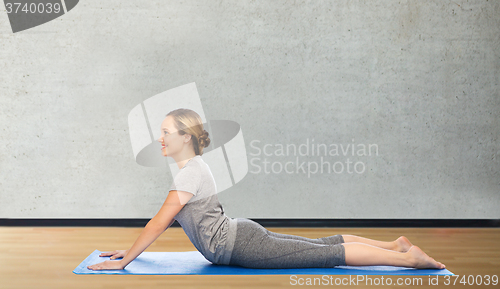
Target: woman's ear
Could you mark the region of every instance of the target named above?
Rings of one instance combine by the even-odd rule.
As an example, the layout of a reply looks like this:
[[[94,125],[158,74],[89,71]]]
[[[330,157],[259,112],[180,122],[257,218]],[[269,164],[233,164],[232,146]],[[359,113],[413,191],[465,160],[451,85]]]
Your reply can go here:
[[[184,135],[185,139],[184,142],[187,143],[190,141],[192,135],[190,134],[186,134]]]

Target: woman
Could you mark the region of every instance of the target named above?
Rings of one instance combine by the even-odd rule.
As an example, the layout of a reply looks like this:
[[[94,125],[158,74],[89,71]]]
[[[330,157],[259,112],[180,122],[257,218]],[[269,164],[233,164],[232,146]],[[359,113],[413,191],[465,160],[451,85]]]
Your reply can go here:
[[[199,115],[194,111],[187,109],[178,109],[168,113],[162,124],[162,135],[158,140],[162,145],[163,156],[173,157],[180,170],[175,178],[165,202],[155,217],[150,220],[136,241],[130,249],[103,253],[99,256],[111,256],[111,259],[124,258],[116,261],[107,260],[87,267],[92,270],[110,270],[123,269],[160,236],[175,220],[179,222],[193,244],[204,257],[214,264],[225,265],[237,265],[250,268],[286,268],[331,267],[342,265],[358,266],[385,265],[418,268],[432,268],[439,269],[446,268],[443,264],[434,260],[403,236],[392,242],[385,242],[368,239],[352,235],[336,235],[314,239],[291,235],[280,234],[269,231],[254,221],[243,218],[232,219],[226,216],[218,200],[216,186],[211,171],[201,157],[204,148],[210,144],[210,140]]]

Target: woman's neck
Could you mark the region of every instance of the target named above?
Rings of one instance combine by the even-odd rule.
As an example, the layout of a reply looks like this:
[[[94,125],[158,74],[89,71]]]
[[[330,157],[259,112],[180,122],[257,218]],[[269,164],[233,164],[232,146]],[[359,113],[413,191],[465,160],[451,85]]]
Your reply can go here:
[[[182,169],[189,161],[195,157],[197,156],[195,155],[187,155],[189,156],[182,157],[181,160],[176,160],[177,166],[178,164],[179,169]]]

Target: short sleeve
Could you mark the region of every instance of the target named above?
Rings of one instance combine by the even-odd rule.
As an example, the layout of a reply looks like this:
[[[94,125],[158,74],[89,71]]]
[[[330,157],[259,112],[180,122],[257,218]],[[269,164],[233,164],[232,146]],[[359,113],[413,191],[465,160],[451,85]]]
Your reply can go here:
[[[171,187],[169,191],[176,190],[180,191],[184,191],[192,194],[195,196],[197,195],[200,187],[201,175],[200,170],[198,166],[189,166],[181,169],[175,177]]]

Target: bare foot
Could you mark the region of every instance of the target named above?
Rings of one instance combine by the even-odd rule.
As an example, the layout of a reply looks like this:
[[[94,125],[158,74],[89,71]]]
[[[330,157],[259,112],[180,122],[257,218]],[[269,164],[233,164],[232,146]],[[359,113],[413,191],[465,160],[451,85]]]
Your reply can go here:
[[[394,242],[396,249],[395,247],[395,251],[396,251],[404,253],[408,251],[413,245],[405,236],[401,236],[396,240]]]
[[[432,258],[430,257],[418,247],[416,246],[412,246],[408,251],[407,253],[410,254],[412,261],[411,260],[412,267],[422,269],[444,269],[445,265],[441,263],[436,261]]]

